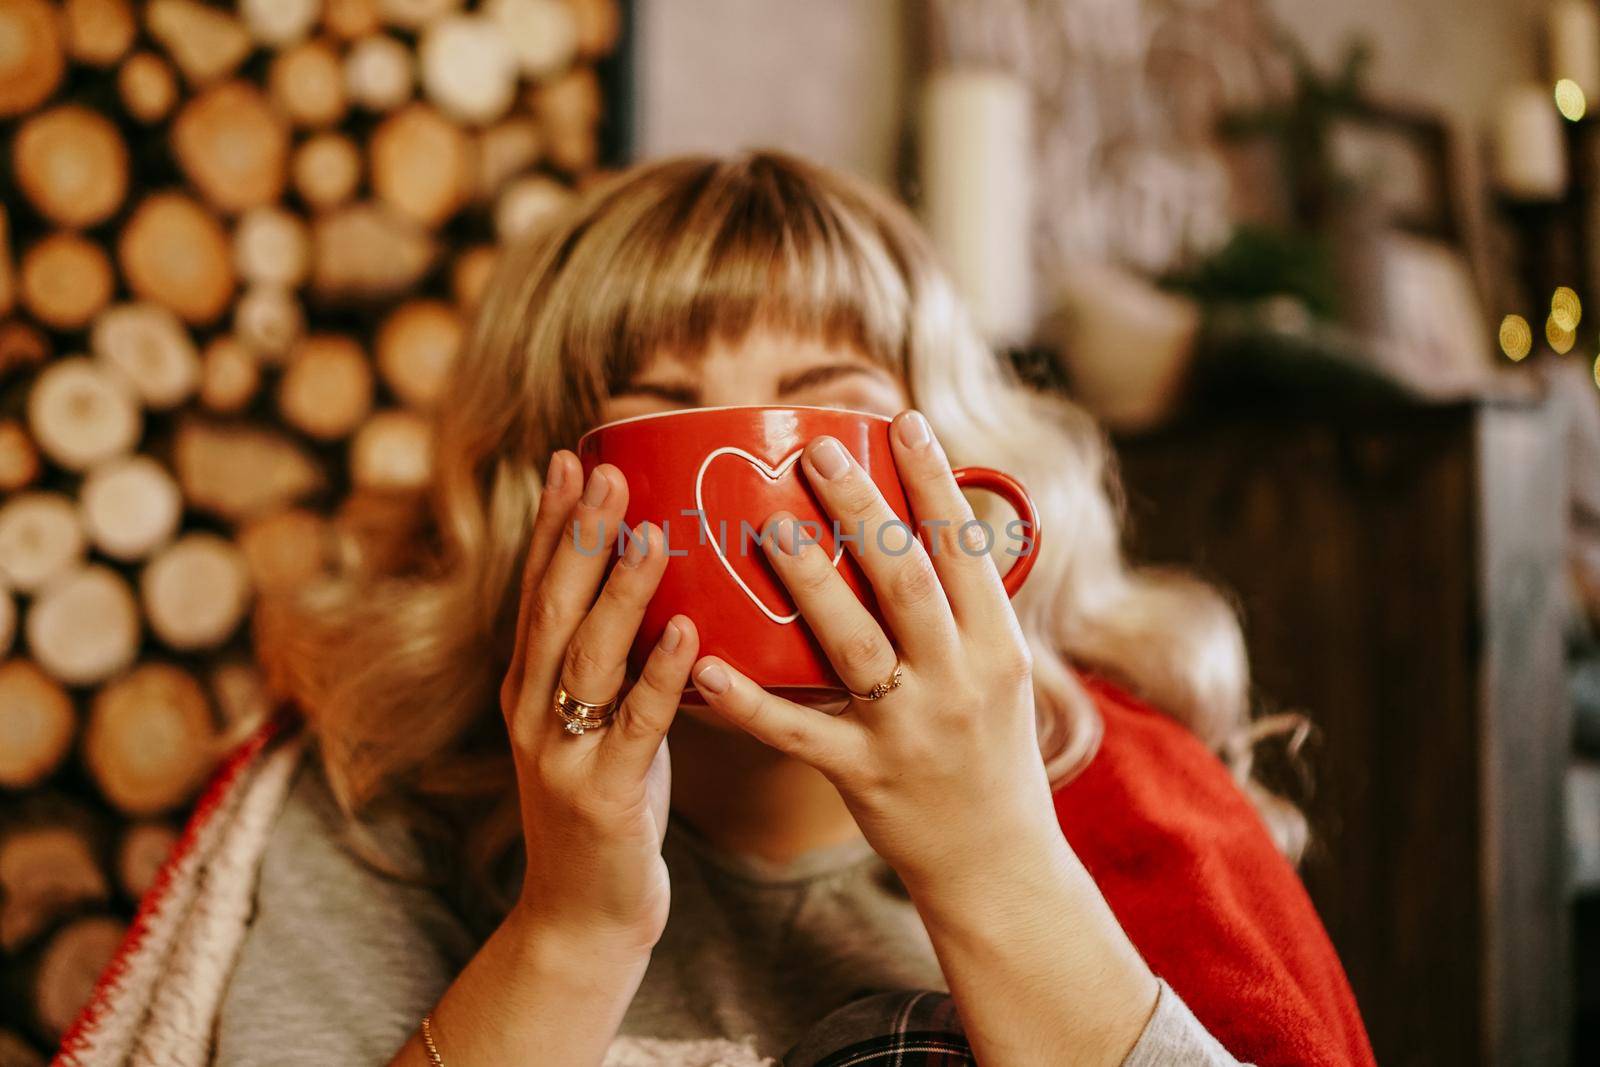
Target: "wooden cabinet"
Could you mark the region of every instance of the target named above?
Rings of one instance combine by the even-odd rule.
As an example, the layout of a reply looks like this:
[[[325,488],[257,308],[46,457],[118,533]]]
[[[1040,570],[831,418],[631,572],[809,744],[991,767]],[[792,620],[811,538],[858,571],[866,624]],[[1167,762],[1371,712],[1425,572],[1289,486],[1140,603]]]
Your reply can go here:
[[[1565,489],[1560,421],[1544,403],[1487,403],[1235,412],[1116,442],[1128,500],[1131,542],[1139,559],[1190,563],[1235,594],[1244,616],[1258,700],[1266,710],[1304,710],[1316,724],[1310,810],[1316,841],[1303,875],[1350,975],[1380,1062],[1386,1065],[1561,1064],[1568,1061],[1571,972],[1562,781],[1572,748],[1562,664]]]

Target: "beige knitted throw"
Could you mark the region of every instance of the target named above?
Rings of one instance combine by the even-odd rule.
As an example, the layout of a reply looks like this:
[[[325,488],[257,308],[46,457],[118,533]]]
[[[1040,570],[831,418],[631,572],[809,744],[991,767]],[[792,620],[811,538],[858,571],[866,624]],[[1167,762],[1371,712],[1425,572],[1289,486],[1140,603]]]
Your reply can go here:
[[[212,1034],[221,999],[247,927],[260,861],[306,740],[296,718],[285,711],[233,751],[213,775],[158,878],[143,900],[116,955],[100,975],[92,997],[65,1035],[53,1064],[57,1067],[202,1067],[213,1063]],[[747,1045],[721,1040],[683,1041],[618,1038],[609,1047],[602,1067],[775,1067],[775,1062]]]

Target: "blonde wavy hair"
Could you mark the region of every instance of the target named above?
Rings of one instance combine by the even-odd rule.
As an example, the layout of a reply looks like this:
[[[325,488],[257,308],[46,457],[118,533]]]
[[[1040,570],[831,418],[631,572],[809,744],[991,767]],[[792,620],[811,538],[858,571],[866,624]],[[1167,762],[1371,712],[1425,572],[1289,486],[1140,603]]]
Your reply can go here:
[[[457,842],[460,899],[482,923],[507,907],[506,877],[521,860],[520,815],[497,695],[514,639],[519,581],[533,513],[549,457],[597,421],[604,398],[656,352],[691,354],[759,327],[854,345],[902,378],[955,462],[1008,469],[1029,485],[1046,531],[1039,562],[1014,605],[1032,648],[1042,753],[1054,782],[1066,780],[1091,757],[1101,735],[1098,713],[1072,668],[1091,667],[1176,719],[1227,761],[1285,853],[1297,859],[1307,839],[1301,812],[1253,779],[1251,753],[1262,724],[1251,722],[1245,647],[1235,611],[1220,593],[1180,571],[1131,566],[1122,556],[1120,499],[1104,433],[1084,410],[1063,398],[1026,389],[980,340],[925,236],[907,210],[866,183],[779,152],[757,152],[732,158],[678,157],[638,166],[593,187],[537,235],[503,251],[436,415],[432,484],[408,503],[414,514],[387,525],[391,544],[352,555],[337,572],[292,594],[263,597],[255,614],[255,642],[272,694],[296,703],[310,722],[329,787],[349,817],[388,797]]]

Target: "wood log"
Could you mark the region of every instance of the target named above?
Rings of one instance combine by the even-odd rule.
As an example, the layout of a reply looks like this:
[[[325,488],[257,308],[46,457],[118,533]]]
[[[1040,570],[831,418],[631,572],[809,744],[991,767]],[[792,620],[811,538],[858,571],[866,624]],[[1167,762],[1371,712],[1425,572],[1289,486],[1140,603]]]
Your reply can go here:
[[[345,202],[354,194],[361,175],[361,152],[349,138],[335,133],[324,133],[309,138],[296,149],[291,164],[292,180],[296,191],[309,207],[315,210],[329,209]]]
[[[40,458],[36,447],[21,422],[13,418],[0,418],[0,493],[13,493],[34,483],[40,475]]]
[[[234,335],[249,346],[260,360],[270,363],[281,363],[305,329],[305,314],[294,294],[286,288],[270,285],[250,286],[235,306]]]
[[[74,356],[54,360],[44,367],[34,382],[27,401],[27,423],[37,445],[48,458],[68,470],[80,471],[101,460],[132,450],[143,431],[143,415],[134,391],[126,382],[86,357]]]
[[[382,25],[377,0],[325,0],[323,14],[323,26],[333,37],[346,41],[353,41],[377,32]]]
[[[146,407],[158,411],[169,410],[188,400],[198,388],[200,373],[199,355],[188,331],[169,308],[156,303],[130,302],[109,307],[96,318],[90,336],[91,351],[101,364],[112,369],[128,382]]]
[[[128,825],[119,837],[113,861],[113,869],[115,880],[128,900],[138,903],[154,884],[159,873],[180,837],[179,829],[167,822],[154,820],[142,820]]]
[[[378,7],[381,16],[388,24],[412,30],[418,30],[461,7],[463,0],[378,0]]]
[[[131,46],[137,33],[137,24],[129,0],[65,0],[62,11],[67,53],[77,62],[92,66],[107,67],[121,59]]]
[[[53,933],[32,969],[30,1002],[37,1028],[49,1043],[56,1044],[90,997],[100,974],[113,957],[126,934],[126,923],[108,914],[77,918]]]
[[[581,58],[592,60],[608,55],[614,50],[620,36],[622,25],[621,10],[617,0],[565,0],[571,7],[577,23],[578,51]]]
[[[379,112],[391,110],[405,103],[413,92],[416,74],[413,53],[402,42],[386,35],[373,35],[354,42],[345,58],[345,90],[353,103],[368,110]]]
[[[392,299],[414,286],[427,273],[438,253],[438,247],[427,231],[408,219],[375,203],[359,202],[319,216],[313,226],[314,255],[311,288],[320,297],[334,304]]]
[[[277,202],[286,184],[290,136],[287,124],[257,87],[239,79],[211,87],[184,105],[174,120],[171,134],[173,151],[182,170],[211,204],[225,212],[234,213],[253,207]]]
[[[17,287],[11,240],[11,232],[9,214],[3,203],[0,203],[0,315],[9,313],[15,304]],[[4,367],[0,365],[0,373],[4,373]]]
[[[55,329],[74,330],[82,328],[109,302],[115,287],[114,270],[101,245],[72,232],[57,232],[42,239],[29,248],[22,258],[19,275],[19,293],[22,305],[39,321]]]
[[[73,701],[64,688],[29,660],[18,657],[0,661],[0,788],[18,790],[34,787],[54,773],[70,752],[77,725]]]
[[[13,168],[19,188],[39,212],[64,227],[75,228],[95,225],[110,217],[121,205],[126,195],[129,177],[127,148],[115,127],[104,115],[81,106],[68,104],[51,108],[28,118],[18,130],[12,149]]]
[[[316,440],[331,441],[346,437],[358,427],[372,409],[374,383],[371,365],[358,343],[349,337],[327,333],[310,335],[296,345],[278,385],[276,406],[285,421]]]
[[[118,70],[117,89],[124,110],[139,123],[151,124],[166,118],[178,100],[178,86],[172,68],[164,59],[152,52],[137,52],[126,59]]]
[[[0,507],[0,582],[12,589],[31,593],[81,566],[86,552],[87,542],[74,501],[65,494],[52,490],[33,490],[11,495]]]
[[[594,127],[574,127],[551,131],[547,142],[546,159],[559,171],[582,182],[583,176],[591,172],[598,162],[598,139]]]
[[[498,248],[492,245],[478,245],[464,250],[458,255],[452,267],[451,289],[453,298],[464,313],[471,314],[479,306],[498,258]]]
[[[496,120],[508,110],[516,94],[519,64],[498,24],[479,15],[454,15],[432,22],[423,30],[417,53],[423,91],[446,114],[463,123],[482,124]]]
[[[333,541],[330,523],[325,516],[305,508],[291,508],[253,519],[240,528],[238,538],[254,587],[264,592],[277,592],[294,588],[327,571],[333,558]]]
[[[144,200],[127,222],[119,238],[118,257],[128,287],[141,298],[167,306],[188,324],[203,325],[215,321],[227,308],[235,291],[231,252],[226,232],[216,218],[193,200],[180,193],[157,193]]]
[[[532,94],[532,103],[546,136],[545,158],[567,174],[580,174],[593,168],[599,156],[596,129],[601,113],[602,99],[597,77],[591,67],[574,67],[559,77],[535,87]]]
[[[113,458],[91,469],[79,489],[81,522],[91,542],[107,556],[125,562],[143,559],[173,540],[180,526],[183,507],[182,495],[174,476],[151,455],[138,454]]]
[[[261,378],[259,361],[253,350],[245,343],[229,334],[212,339],[202,354],[202,372],[199,401],[206,408],[217,413],[230,414],[239,412],[246,408],[258,392]]]
[[[305,38],[315,24],[320,14],[321,0],[239,0],[239,11],[251,33],[257,41],[274,48],[284,48],[295,44]]]
[[[228,12],[198,0],[150,0],[145,17],[146,30],[162,45],[192,86],[203,86],[232,74],[250,53],[253,46],[248,30],[238,19]]]
[[[579,48],[579,26],[572,7],[563,0],[487,0],[482,9],[485,15],[494,22],[506,39],[523,75],[535,79],[544,79],[559,73],[571,65]]]
[[[94,685],[125,670],[136,658],[141,636],[141,623],[137,602],[125,578],[107,566],[93,563],[53,580],[38,592],[24,620],[26,637],[35,661],[54,677],[71,686]]]
[[[252,208],[241,216],[234,231],[233,258],[238,275],[248,282],[289,287],[301,285],[309,273],[310,245],[308,230],[300,217],[277,205]]]
[[[341,572],[365,575],[382,575],[402,573],[416,564],[416,546],[425,531],[428,513],[425,493],[412,490],[361,487],[341,501],[335,521],[338,538]]]
[[[496,233],[504,243],[514,242],[534,232],[564,210],[573,202],[575,195],[569,187],[554,179],[542,174],[533,174],[513,181],[502,191],[495,206],[494,219]]]
[[[232,541],[206,530],[187,533],[158,552],[142,569],[139,585],[141,598],[152,632],[173,649],[183,651],[214,648],[224,643],[235,631],[246,613],[252,591],[243,555]]]
[[[260,667],[252,656],[234,656],[214,661],[208,673],[208,683],[216,707],[227,736],[246,734],[272,714],[275,704],[269,693]]]
[[[16,601],[11,591],[0,583],[0,658],[7,656],[11,651],[16,637],[18,612]]]
[[[466,200],[472,179],[472,149],[467,133],[426,104],[412,104],[388,117],[375,129],[369,145],[371,183],[378,200],[425,226],[434,227],[449,218]]]
[[[57,792],[31,795],[13,811],[0,835],[0,950],[16,954],[63,916],[87,906],[97,906],[110,900],[110,887],[98,858],[103,822],[84,804]]]
[[[313,40],[298,44],[279,53],[272,61],[268,75],[269,92],[273,100],[295,125],[312,128],[329,126],[340,122],[345,115],[346,103],[343,62],[335,48],[326,41]]]
[[[437,402],[447,383],[463,338],[464,325],[458,312],[447,303],[435,300],[416,300],[400,305],[382,324],[376,337],[376,353],[379,372],[390,389],[402,403],[421,408],[431,407]]]
[[[175,435],[174,464],[188,506],[238,523],[254,515],[289,506],[325,488],[325,475],[305,450],[282,433],[263,427],[231,424],[223,425],[192,417],[182,419]]]
[[[0,1028],[0,1067],[46,1067],[46,1057],[19,1034],[11,1030]]]
[[[401,409],[378,411],[364,423],[353,439],[349,456],[351,483],[359,488],[385,491],[422,489],[428,483],[432,473],[433,434],[431,421],[418,413]]]
[[[0,117],[20,115],[38,106],[55,91],[65,71],[62,37],[56,11],[43,0],[0,0]]]
[[[39,329],[24,321],[14,319],[0,323],[0,379],[16,371],[25,370],[39,366],[49,358],[51,350],[49,340]]]
[[[103,795],[117,810],[135,817],[155,816],[174,810],[190,798],[214,762],[216,725],[204,688],[192,674],[171,662],[146,661],[99,689],[92,701],[84,741],[84,762]]]
[[[537,122],[527,116],[516,116],[504,120],[482,131],[476,141],[476,175],[474,194],[478,200],[492,200],[508,181],[522,175],[538,162],[542,149],[543,138]]]

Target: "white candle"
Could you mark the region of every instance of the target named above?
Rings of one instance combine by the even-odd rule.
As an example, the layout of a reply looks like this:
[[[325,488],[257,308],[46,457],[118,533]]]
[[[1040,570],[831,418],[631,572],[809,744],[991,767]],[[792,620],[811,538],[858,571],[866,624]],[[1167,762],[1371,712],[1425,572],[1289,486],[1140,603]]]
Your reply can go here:
[[[1493,170],[1496,187],[1505,195],[1526,200],[1557,200],[1565,194],[1568,180],[1566,149],[1562,121],[1549,88],[1541,84],[1528,83],[1509,90],[1501,100],[1496,115],[1493,138]]]
[[[1027,84],[1013,75],[994,70],[954,69],[933,72],[923,91],[920,143],[921,204],[925,224],[986,339],[998,345],[1028,340],[1034,325],[1031,245],[1033,199],[1032,98]]]
[[[1548,15],[1548,43],[1552,66],[1550,77],[1551,84],[1562,79],[1571,79],[1583,89],[1590,106],[1600,103],[1600,9],[1593,0],[1556,0]]]

